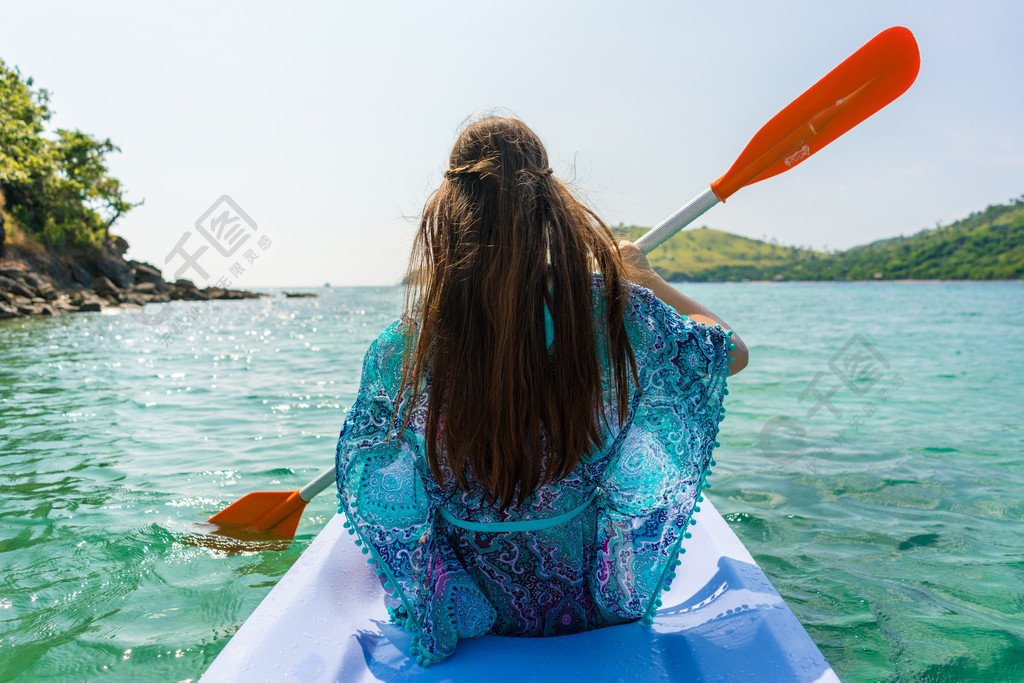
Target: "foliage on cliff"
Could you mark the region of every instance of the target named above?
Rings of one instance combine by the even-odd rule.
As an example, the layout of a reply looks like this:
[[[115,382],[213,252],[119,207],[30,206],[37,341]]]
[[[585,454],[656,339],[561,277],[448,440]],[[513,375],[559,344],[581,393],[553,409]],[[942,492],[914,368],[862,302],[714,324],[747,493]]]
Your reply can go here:
[[[120,181],[108,174],[107,155],[120,150],[108,139],[101,140],[79,130],[58,129],[48,132],[46,125],[52,113],[49,107],[49,94],[45,89],[34,88],[32,79],[23,77],[17,67],[9,67],[0,59],[0,191],[6,199],[6,210],[22,228],[47,245],[99,245],[109,240],[109,229],[116,220],[135,205],[125,200]]]

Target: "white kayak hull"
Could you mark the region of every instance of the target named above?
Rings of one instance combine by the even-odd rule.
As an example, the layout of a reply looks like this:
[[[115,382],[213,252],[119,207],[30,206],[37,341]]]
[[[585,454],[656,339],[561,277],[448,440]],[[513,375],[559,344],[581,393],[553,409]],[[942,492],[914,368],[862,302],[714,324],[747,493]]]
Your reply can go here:
[[[638,622],[566,636],[543,638],[514,638],[491,636],[459,642],[453,657],[425,669],[408,656],[410,634],[389,622],[380,582],[343,527],[341,515],[333,518],[243,625],[205,673],[201,683],[269,681],[486,681],[490,682],[561,681],[838,681],[829,664],[714,506],[705,498],[674,582],[651,626]]]

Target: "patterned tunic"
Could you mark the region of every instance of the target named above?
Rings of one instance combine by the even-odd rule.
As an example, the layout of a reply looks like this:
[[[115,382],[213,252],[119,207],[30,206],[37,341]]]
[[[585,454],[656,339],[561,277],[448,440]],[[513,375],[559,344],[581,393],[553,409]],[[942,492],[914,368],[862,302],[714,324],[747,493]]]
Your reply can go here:
[[[660,604],[659,592],[673,579],[712,460],[726,390],[731,333],[682,317],[644,288],[631,284],[625,327],[636,357],[640,386],[631,385],[629,416],[623,424],[613,417],[603,447],[584,459],[566,479],[544,485],[522,504],[501,513],[472,481],[469,492],[434,481],[425,458],[424,429],[427,385],[418,398],[406,430],[395,426],[388,437],[400,385],[404,331],[399,319],[372,343],[365,357],[360,388],[340,434],[336,453],[340,513],[389,593],[386,600],[392,619],[413,633],[413,653],[422,664],[438,662],[453,653],[458,639],[484,635],[539,636],[563,635],[641,619],[648,620]],[[594,277],[594,311],[602,311],[601,280]]]

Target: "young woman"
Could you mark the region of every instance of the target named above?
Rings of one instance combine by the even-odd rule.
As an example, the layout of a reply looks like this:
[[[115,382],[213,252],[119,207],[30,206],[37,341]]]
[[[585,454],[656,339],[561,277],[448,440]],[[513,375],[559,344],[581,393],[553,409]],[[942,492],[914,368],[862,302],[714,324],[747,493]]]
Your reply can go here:
[[[658,593],[672,578],[715,448],[727,375],[746,365],[746,347],[721,319],[656,276],[638,248],[627,242],[616,244],[608,228],[553,175],[542,143],[524,123],[512,118],[489,117],[468,125],[456,141],[442,185],[426,204],[412,253],[406,314],[379,337],[366,354],[360,388],[336,447],[340,511],[388,591],[391,618],[413,632],[413,654],[425,665],[452,654],[458,640],[490,633],[511,636],[562,635],[650,617],[660,604]]]

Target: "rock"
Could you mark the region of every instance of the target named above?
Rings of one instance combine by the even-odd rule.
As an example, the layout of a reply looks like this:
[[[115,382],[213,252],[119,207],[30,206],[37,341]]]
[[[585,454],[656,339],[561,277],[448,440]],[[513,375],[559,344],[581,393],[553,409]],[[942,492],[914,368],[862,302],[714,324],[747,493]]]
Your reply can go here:
[[[0,276],[6,277],[11,279],[22,280],[27,272],[21,268],[8,267],[0,268]]]
[[[77,263],[71,263],[69,267],[69,272],[73,280],[88,288],[92,286],[95,279],[94,276]]]
[[[6,276],[0,275],[0,287],[15,295],[30,298],[34,296],[34,292],[24,283]]]
[[[28,285],[35,289],[38,289],[50,286],[48,282],[39,276],[37,273],[27,271],[22,274],[22,280]]]
[[[102,259],[95,263],[97,271],[121,288],[126,288],[132,284],[132,277],[128,266],[122,260],[106,259]]]
[[[129,262],[130,271],[136,283],[151,283],[155,285],[159,285],[164,284],[161,271],[150,264],[133,260]]]
[[[129,248],[129,244],[124,238],[119,236],[115,236],[111,243],[114,250],[120,258],[127,250]]]
[[[121,289],[116,285],[110,281],[107,277],[101,275],[95,279],[92,288],[99,296],[110,297],[120,299],[121,295]]]
[[[58,312],[70,312],[79,310],[79,304],[73,304],[70,297],[61,294],[53,303],[53,305]]]
[[[170,293],[170,299],[175,300],[205,300],[209,298],[204,292],[198,289],[194,283],[189,280],[183,279],[179,279],[173,283]]]
[[[149,303],[153,300],[152,296],[147,294],[133,291],[126,294],[120,303],[143,306],[147,303]]]
[[[0,318],[28,315],[52,315],[80,311],[101,311],[110,305],[143,306],[147,303],[159,303],[176,300],[245,299],[261,296],[250,292],[216,288],[199,289],[193,281],[181,279],[171,284],[164,280],[160,269],[151,264],[122,258],[128,243],[116,239],[99,249],[91,247],[45,249],[41,246],[35,251],[22,253],[19,257],[5,260],[0,270]]]
[[[103,305],[109,302],[99,297],[92,292],[86,292],[84,293],[80,293],[72,298],[72,303],[78,308],[86,304],[96,304]]]
[[[236,300],[258,298],[258,294],[242,290],[233,290],[216,287],[209,287],[202,290],[203,294],[209,299],[226,300]]]
[[[6,287],[19,296],[26,296],[25,292],[31,292],[33,296],[51,300],[55,299],[57,294],[51,283],[36,273],[16,268],[7,267],[0,269],[0,277],[21,286]]]
[[[30,258],[31,264],[29,269],[35,279],[35,285],[40,285],[44,280],[52,284],[63,283],[67,280],[67,256],[53,253],[35,254]]]

